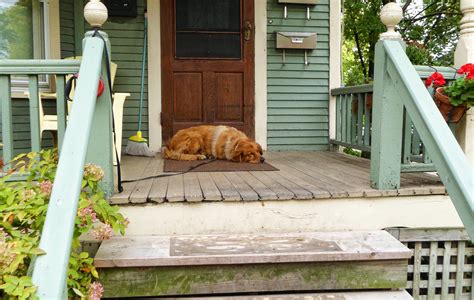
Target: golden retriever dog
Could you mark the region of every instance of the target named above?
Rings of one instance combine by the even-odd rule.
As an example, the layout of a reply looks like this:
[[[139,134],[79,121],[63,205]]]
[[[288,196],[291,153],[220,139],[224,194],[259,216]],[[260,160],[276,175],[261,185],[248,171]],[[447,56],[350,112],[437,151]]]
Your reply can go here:
[[[242,132],[232,127],[220,125],[221,126],[202,125],[180,130],[173,136],[168,144],[163,150],[163,154],[164,158],[176,160],[203,160],[207,158],[211,158],[227,160],[238,162],[260,163],[264,161],[262,147],[253,140],[249,138]]]

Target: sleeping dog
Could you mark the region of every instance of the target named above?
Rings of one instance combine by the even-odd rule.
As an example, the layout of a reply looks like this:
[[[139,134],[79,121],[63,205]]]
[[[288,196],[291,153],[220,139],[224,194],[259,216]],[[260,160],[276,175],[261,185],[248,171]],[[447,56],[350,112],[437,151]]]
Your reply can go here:
[[[203,160],[207,158],[214,158],[239,162],[260,163],[264,161],[262,147],[253,140],[249,138],[242,132],[232,127],[220,125],[221,126],[202,125],[179,130],[172,138],[163,151],[164,158],[176,160]]]

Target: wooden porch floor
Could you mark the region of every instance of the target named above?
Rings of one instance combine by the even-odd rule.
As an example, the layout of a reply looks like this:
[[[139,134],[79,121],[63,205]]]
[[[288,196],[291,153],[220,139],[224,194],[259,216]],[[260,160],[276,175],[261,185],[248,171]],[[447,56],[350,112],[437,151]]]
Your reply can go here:
[[[382,191],[371,188],[369,183],[370,171],[370,164],[369,160],[332,152],[266,152],[264,155],[267,162],[280,169],[280,171],[220,172],[192,172],[181,175],[151,179],[130,183],[123,183],[124,191],[112,197],[112,203],[119,204],[153,202],[157,203],[168,202],[232,201],[285,200],[296,199],[323,199],[332,198],[396,196],[446,194],[445,188],[437,176],[423,173],[403,173],[401,181],[401,188],[397,190]],[[155,158],[122,156],[122,172],[124,180],[134,179],[161,174],[163,167],[163,160],[159,155]]]

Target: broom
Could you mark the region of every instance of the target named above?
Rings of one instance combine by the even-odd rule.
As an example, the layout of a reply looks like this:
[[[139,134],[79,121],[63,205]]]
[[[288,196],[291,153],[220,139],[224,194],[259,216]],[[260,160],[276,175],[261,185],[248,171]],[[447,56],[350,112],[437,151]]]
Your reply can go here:
[[[127,154],[137,156],[155,156],[155,153],[151,151],[148,147],[146,139],[142,137],[141,127],[142,119],[143,98],[144,90],[144,74],[146,57],[147,37],[147,13],[145,9],[144,16],[144,40],[142,61],[141,76],[140,100],[139,105],[138,130],[134,136],[129,137],[127,147],[123,150]]]

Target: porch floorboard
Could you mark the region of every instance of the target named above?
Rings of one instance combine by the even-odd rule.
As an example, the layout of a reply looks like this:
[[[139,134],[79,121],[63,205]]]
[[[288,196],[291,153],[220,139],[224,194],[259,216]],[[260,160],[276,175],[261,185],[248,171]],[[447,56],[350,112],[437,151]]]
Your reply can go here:
[[[164,177],[123,184],[124,192],[115,194],[112,198],[112,202],[118,204],[154,202],[182,202],[219,201],[247,201],[270,200],[313,199],[398,196],[419,195],[446,194],[446,190],[437,175],[422,173],[403,173],[401,177],[401,188],[397,190],[377,190],[370,187],[370,160],[333,152],[266,152],[264,156],[267,162],[280,169],[279,171],[219,172],[198,172],[168,177]],[[144,157],[122,156],[122,172],[123,180],[136,179],[161,174],[163,169],[163,159],[159,156],[154,158]]]

